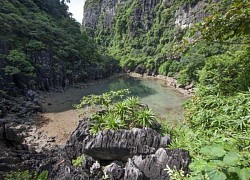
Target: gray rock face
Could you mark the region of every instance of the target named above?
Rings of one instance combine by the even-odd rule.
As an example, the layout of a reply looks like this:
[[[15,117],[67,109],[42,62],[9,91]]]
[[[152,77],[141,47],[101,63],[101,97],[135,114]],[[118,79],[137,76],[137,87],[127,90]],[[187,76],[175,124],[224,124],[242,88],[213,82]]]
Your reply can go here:
[[[135,128],[131,130],[116,130],[118,131],[108,130],[102,131],[95,136],[88,136],[83,142],[83,147],[82,149],[84,153],[90,155],[96,159],[111,160],[121,160],[126,161],[128,157],[131,157],[138,154],[150,154],[155,152],[158,148],[160,144],[160,140],[161,138],[159,134],[155,131],[149,128],[145,129],[137,129]]]
[[[118,163],[114,162],[109,165],[103,168],[105,169],[103,171],[106,176],[111,180],[117,180],[122,179],[122,178],[124,174],[124,170]]]
[[[128,157],[132,157],[135,155],[141,154],[145,155],[154,153],[157,149],[161,147],[165,147],[169,141],[163,140],[159,133],[152,129],[148,128],[141,129],[135,128],[128,130],[106,130],[102,131],[95,135],[89,134],[88,129],[89,128],[88,124],[88,120],[84,120],[87,122],[82,121],[79,125],[77,129],[72,135],[66,146],[66,151],[68,148],[69,152],[78,152],[68,156],[74,158],[83,153],[93,157],[94,159],[109,160],[119,160],[126,161]]]
[[[181,27],[181,29],[183,29],[187,27],[190,28],[196,23],[203,19],[205,17],[209,15],[204,9],[208,6],[209,6],[209,2],[211,5],[211,2],[201,1],[194,5],[184,6],[180,6],[179,9],[176,10],[175,15],[175,25],[179,27]],[[219,1],[215,0],[214,1],[214,3],[217,3]]]
[[[135,165],[131,159],[128,159],[128,162],[125,167],[125,171],[124,180],[143,180],[144,175]]]
[[[94,36],[95,32],[98,28],[98,26],[106,30],[110,30],[111,28],[115,28],[115,21],[117,10],[119,6],[123,6],[127,3],[130,3],[130,1],[124,0],[105,0],[97,1],[89,0],[85,3],[84,12],[83,25],[87,28],[92,36]],[[160,2],[165,9],[166,9],[176,4],[174,0],[141,0],[140,5],[135,9],[133,9],[130,15],[131,21],[132,23],[129,30],[130,34],[134,37],[138,35],[136,29],[139,22],[142,27],[140,28],[144,31],[148,31],[152,27],[154,20],[156,16],[155,9]],[[192,27],[195,23],[199,22],[203,18],[209,14],[204,10],[209,4],[209,2],[203,1],[201,0],[194,3],[188,3],[181,6],[175,10],[174,15],[174,26],[178,27],[182,29]],[[218,2],[218,0],[214,0],[214,4]]]
[[[89,32],[96,30],[99,21],[102,21],[104,27],[109,28],[113,27],[112,26],[113,20],[115,16],[116,10],[117,7],[127,1],[128,0],[105,0],[97,1],[89,0],[85,2],[83,18],[83,25],[90,30]]]
[[[83,25],[87,28],[89,33],[93,36],[95,31],[96,30],[98,25],[102,24],[102,25],[104,29],[108,29],[112,28],[115,23],[114,19],[115,19],[117,8],[119,8],[119,6],[124,6],[124,4],[130,1],[124,0],[102,0],[98,2],[98,1],[89,0],[85,3],[84,10],[83,21]],[[152,26],[153,20],[154,15],[151,10],[153,10],[156,5],[162,0],[141,0],[141,8],[139,8],[135,9],[131,15],[133,25],[129,31],[134,32],[134,27],[138,22],[142,22],[143,25],[145,30]]]
[[[57,155],[59,154],[53,154],[53,151],[49,152],[37,153],[38,152],[28,150],[21,146],[15,146],[9,142],[5,140],[0,140],[0,147],[1,151],[0,160],[0,178],[1,180],[5,174],[6,176],[6,173],[10,173],[12,171],[22,171],[31,170],[35,171],[40,172],[45,169],[49,171],[53,169],[52,166],[57,163],[58,156]]]
[[[139,155],[141,156],[134,156],[131,160],[130,158],[125,168],[125,180],[132,180],[133,175],[137,176],[137,174],[143,174],[143,179],[158,180],[169,180],[170,178],[166,170],[167,165],[170,169],[183,170],[186,174],[188,170],[188,165],[190,162],[190,158],[188,152],[183,150],[173,149],[165,149],[161,148],[157,150],[155,154],[145,156]],[[136,179],[139,179],[139,175],[138,178]]]

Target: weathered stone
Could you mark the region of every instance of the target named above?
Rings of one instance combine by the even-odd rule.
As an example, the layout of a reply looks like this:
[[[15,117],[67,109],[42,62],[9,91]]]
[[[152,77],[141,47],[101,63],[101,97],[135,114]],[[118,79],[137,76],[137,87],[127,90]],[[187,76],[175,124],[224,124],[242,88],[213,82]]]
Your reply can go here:
[[[131,159],[128,159],[128,161],[126,165],[125,170],[124,180],[143,180],[145,176],[144,175],[135,165]]]
[[[168,134],[166,135],[162,137],[161,136],[160,147],[165,147],[170,144],[171,140],[170,135]]]
[[[21,142],[21,141],[23,138],[22,133],[21,135],[22,129],[20,128],[21,129],[13,127],[11,124],[6,124],[5,127],[5,139],[9,141],[20,142]]]
[[[116,130],[107,130],[101,131],[95,135],[91,135],[88,131],[89,129],[88,120],[85,119],[86,122],[81,122],[74,133],[72,135],[66,146],[66,150],[71,158],[74,158],[78,156],[83,153],[93,157],[94,159],[109,160],[119,160],[126,161],[128,157],[133,157],[134,155],[143,154],[145,155],[154,153],[160,146],[161,144],[165,147],[168,141],[164,140],[161,141],[161,135],[153,129],[147,128],[142,129],[134,128],[130,130],[122,130],[124,129]]]
[[[103,168],[105,169],[103,171],[106,176],[111,180],[119,180],[123,178],[124,174],[124,170],[118,163],[114,162],[109,165]]]
[[[132,163],[132,168],[136,167],[139,171],[143,173],[144,177],[144,179],[161,180],[169,180],[170,178],[166,170],[167,165],[170,169],[183,170],[185,174],[188,172],[188,166],[190,162],[190,158],[188,152],[184,150],[174,149],[165,149],[161,148],[157,150],[155,154],[153,154],[145,156],[141,155],[139,156],[135,156],[131,159],[129,161],[125,169],[125,175],[131,173],[130,167]]]

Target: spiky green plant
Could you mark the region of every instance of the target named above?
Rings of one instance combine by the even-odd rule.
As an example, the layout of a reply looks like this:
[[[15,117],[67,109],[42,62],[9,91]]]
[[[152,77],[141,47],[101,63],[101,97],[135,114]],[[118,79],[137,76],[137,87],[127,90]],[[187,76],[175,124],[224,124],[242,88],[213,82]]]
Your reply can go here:
[[[147,109],[141,109],[141,110],[137,112],[137,119],[135,121],[135,126],[140,127],[152,127],[153,125],[156,121],[155,116],[152,110],[153,109],[149,109],[145,108]]]

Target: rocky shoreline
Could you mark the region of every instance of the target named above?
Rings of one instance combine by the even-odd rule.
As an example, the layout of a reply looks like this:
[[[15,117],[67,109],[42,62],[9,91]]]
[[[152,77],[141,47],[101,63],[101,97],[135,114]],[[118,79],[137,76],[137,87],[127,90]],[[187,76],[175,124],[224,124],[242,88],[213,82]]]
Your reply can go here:
[[[3,136],[0,142],[2,151],[0,159],[0,179],[4,179],[4,175],[12,171],[18,171],[33,170],[40,173],[46,170],[49,174],[48,179],[53,179],[57,180],[66,179],[91,179],[95,180],[110,179],[125,180],[154,179],[170,179],[170,176],[166,168],[181,170],[186,174],[188,171],[188,166],[190,159],[188,152],[184,150],[174,149],[165,149],[171,139],[169,135],[162,136],[154,130],[149,128],[140,129],[136,128],[129,130],[107,130],[101,131],[95,135],[89,134],[90,120],[86,118],[81,121],[76,129],[71,135],[64,148],[54,147],[49,149],[44,148],[39,152],[25,145],[22,140],[10,139],[9,136],[11,131],[2,122],[0,128],[2,131]],[[75,165],[72,161],[81,156],[84,158],[79,165]],[[12,135],[16,135],[14,130]]]
[[[133,129],[129,131],[123,130],[115,131],[105,131],[93,136],[88,133],[88,119],[81,121],[75,131],[74,131],[64,147],[58,147],[55,142],[55,137],[48,137],[46,133],[37,131],[38,123],[32,117],[33,114],[39,116],[43,110],[41,107],[41,100],[38,94],[34,91],[30,91],[24,96],[22,95],[14,97],[9,95],[3,95],[0,104],[1,109],[0,130],[0,145],[2,152],[0,156],[0,179],[4,179],[5,174],[15,171],[33,170],[39,173],[47,169],[49,173],[49,179],[73,179],[77,178],[88,179],[104,179],[108,176],[111,179],[170,179],[165,167],[180,169],[187,173],[190,160],[188,153],[184,150],[177,150],[165,149],[170,140],[170,136],[162,137],[153,130],[149,129]],[[72,160],[82,155],[83,153],[86,161],[83,166],[77,167],[72,164]],[[169,78],[158,76],[146,76],[145,78],[152,78],[165,80],[167,86],[173,86],[172,82]],[[130,73],[129,76],[141,76],[138,74]],[[143,143],[149,143],[142,146]],[[116,76],[124,75],[123,73]]]
[[[174,77],[170,77],[162,75],[151,75],[138,73],[134,72],[127,73],[129,76],[139,78],[152,79],[156,80],[160,80],[164,83],[162,85],[173,88],[175,90],[183,94],[188,97],[193,97],[194,95],[194,84],[192,83],[186,86],[179,84],[175,78]]]

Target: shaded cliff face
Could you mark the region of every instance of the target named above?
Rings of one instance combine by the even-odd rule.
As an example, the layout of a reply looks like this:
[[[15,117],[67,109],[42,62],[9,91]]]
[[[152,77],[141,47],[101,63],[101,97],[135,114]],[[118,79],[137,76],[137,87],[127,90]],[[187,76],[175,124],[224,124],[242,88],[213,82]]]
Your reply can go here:
[[[87,28],[89,33],[93,36],[99,24],[102,23],[103,27],[107,28],[111,28],[113,24],[113,20],[114,20],[116,14],[117,8],[119,5],[123,5],[128,0],[88,0],[85,2],[84,9],[83,22],[83,26]]]
[[[162,62],[167,59],[180,59],[179,55],[175,53],[175,49],[189,28],[202,19],[203,17],[208,15],[208,8],[211,2],[217,2],[212,0],[159,0],[128,0],[124,1],[112,0],[87,0],[84,9],[84,16],[83,23],[89,35],[91,35],[95,39],[97,43],[108,48],[110,54],[111,54],[120,60],[122,66],[133,70],[138,64],[143,63],[148,68],[152,70],[159,67]]]
[[[122,6],[126,6],[128,8],[133,5],[136,8],[132,10],[134,11],[129,13],[134,16],[132,17],[131,17],[136,23],[140,22],[145,25],[146,30],[148,26],[148,23],[152,24],[152,21],[154,17],[152,12],[151,12],[155,7],[161,0],[146,0],[134,1],[134,2],[130,0],[87,0],[84,7],[84,13],[83,24],[85,28],[86,28],[93,33],[94,33],[99,30],[97,29],[100,28],[109,29],[113,28],[117,17],[116,15],[120,13],[122,13]],[[98,26],[102,26],[103,27],[98,27]],[[150,21],[148,22],[145,21]]]
[[[106,29],[115,28],[115,24],[119,17],[117,16],[121,13],[125,13],[130,15],[130,19],[136,23],[140,22],[144,30],[148,30],[152,25],[156,17],[156,14],[160,7],[162,12],[167,10],[171,7],[175,7],[170,10],[174,11],[167,14],[173,14],[174,20],[174,25],[179,26],[183,29],[187,27],[191,27],[195,23],[199,22],[202,18],[208,15],[207,8],[211,2],[210,0],[203,0],[183,1],[179,0],[175,1],[171,0],[138,0],[134,1],[128,0],[87,0],[84,9],[84,13],[83,24],[85,28],[91,30],[95,33],[99,30],[97,26],[103,26],[101,28]],[[120,7],[125,5],[126,9]],[[219,2],[216,0],[212,2]]]
[[[26,89],[35,89],[48,90],[57,86],[65,87],[65,85],[89,79],[93,79],[102,78],[110,75],[117,70],[117,64],[112,58],[98,52],[94,43],[87,37],[85,32],[81,31],[80,24],[73,19],[67,10],[68,8],[64,1],[56,0],[52,1],[48,0],[41,1],[35,0],[1,0],[0,5],[0,82],[0,90],[7,91],[15,88]]]

